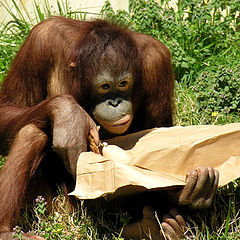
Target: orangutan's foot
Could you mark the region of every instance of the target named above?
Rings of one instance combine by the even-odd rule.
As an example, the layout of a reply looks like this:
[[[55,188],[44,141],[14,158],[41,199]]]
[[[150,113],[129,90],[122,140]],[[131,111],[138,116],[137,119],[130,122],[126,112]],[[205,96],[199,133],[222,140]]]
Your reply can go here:
[[[129,224],[123,229],[122,235],[127,239],[140,239],[165,240],[165,239],[172,240],[178,240],[184,238],[184,228],[186,228],[186,224],[182,216],[174,209],[170,210],[169,214],[163,216],[163,221],[161,224],[155,215],[155,213],[150,206],[145,206],[143,209],[143,217],[140,221]]]

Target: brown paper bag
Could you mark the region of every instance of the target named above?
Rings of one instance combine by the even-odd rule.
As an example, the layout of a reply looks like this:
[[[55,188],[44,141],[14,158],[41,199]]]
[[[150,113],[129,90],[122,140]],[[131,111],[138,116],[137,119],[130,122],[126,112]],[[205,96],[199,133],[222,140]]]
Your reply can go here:
[[[220,176],[220,180],[219,185],[222,186],[239,177],[240,177],[240,122],[223,126],[212,126],[214,125],[180,127],[162,128],[147,130],[137,133],[114,138],[108,141],[109,144],[117,145],[124,149],[129,157],[127,161],[119,160],[119,156],[111,157],[112,159],[90,152],[85,152],[80,154],[77,166],[77,170],[76,189],[70,194],[82,199],[92,199],[104,196],[114,197],[118,195],[124,195],[131,194],[149,189],[158,189],[175,186],[184,185],[185,176],[188,170],[194,169],[199,166],[211,166],[219,170]]]

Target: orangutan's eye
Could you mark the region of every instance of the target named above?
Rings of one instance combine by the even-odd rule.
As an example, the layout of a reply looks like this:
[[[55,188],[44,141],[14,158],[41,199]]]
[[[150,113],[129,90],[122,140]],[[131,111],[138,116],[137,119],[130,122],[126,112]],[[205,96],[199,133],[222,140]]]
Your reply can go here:
[[[125,91],[128,90],[129,87],[131,83],[131,81],[127,79],[122,80],[119,84],[118,87],[121,91]]]
[[[111,86],[109,83],[105,83],[101,85],[98,87],[98,92],[102,94],[104,94],[108,92],[110,90]]]
[[[104,84],[100,87],[104,90],[108,90],[110,87],[110,85],[108,84]]]

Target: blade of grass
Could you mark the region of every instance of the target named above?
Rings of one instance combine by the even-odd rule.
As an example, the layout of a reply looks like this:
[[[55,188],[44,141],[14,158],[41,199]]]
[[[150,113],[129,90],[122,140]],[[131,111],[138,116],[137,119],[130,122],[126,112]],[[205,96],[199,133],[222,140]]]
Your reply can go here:
[[[34,10],[35,14],[36,18],[37,18],[41,21],[43,21],[45,18],[44,13],[42,13],[42,12],[39,5],[38,5],[36,1],[34,1],[34,6],[35,12]]]
[[[61,16],[65,15],[63,14],[63,10],[60,2],[58,1],[60,0],[57,0],[58,11],[59,11],[60,16]]]
[[[230,221],[231,208],[231,204],[232,198],[230,197],[229,201],[228,212],[226,220],[226,225],[224,233],[224,237],[226,237],[224,239],[227,237],[229,229],[230,223],[229,225]]]

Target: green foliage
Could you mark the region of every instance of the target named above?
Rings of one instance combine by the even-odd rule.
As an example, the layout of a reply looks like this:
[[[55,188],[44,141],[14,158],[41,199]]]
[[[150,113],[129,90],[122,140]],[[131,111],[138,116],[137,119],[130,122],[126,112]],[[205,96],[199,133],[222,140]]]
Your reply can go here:
[[[22,231],[21,227],[17,226],[16,225],[13,229],[13,238],[16,239],[20,240],[24,239],[23,231]]]
[[[58,197],[54,199],[52,203],[52,208],[50,212],[47,208],[47,203],[45,199],[41,196],[36,199],[35,204],[33,208],[32,213],[26,212],[24,216],[25,217],[14,230],[14,233],[17,239],[21,239],[23,231],[31,229],[27,234],[41,236],[48,240],[71,240],[75,239],[82,240],[87,239],[91,240],[108,239],[123,240],[120,236],[115,236],[111,233],[117,229],[115,225],[112,229],[110,223],[106,225],[106,221],[103,218],[104,212],[100,209],[94,212],[94,216],[90,217],[86,210],[83,206],[83,202],[78,201],[81,204],[78,209],[78,211],[74,211],[70,206],[68,200],[63,195],[60,190]],[[119,213],[111,213],[111,216],[119,216]],[[101,229],[101,233],[99,233],[99,229]]]
[[[73,235],[69,232],[67,235],[67,228],[60,220],[59,222],[58,216],[57,214],[53,214],[47,215],[47,209],[46,207],[47,203],[43,197],[39,196],[36,200],[36,203],[34,209],[34,216],[35,220],[33,223],[34,230],[32,233],[39,235],[45,238],[46,239],[73,239]]]
[[[158,4],[153,0],[130,0],[129,13],[121,11],[114,13],[108,0],[102,11],[102,15],[109,19],[125,24],[128,23],[132,29],[144,33],[151,35],[159,39],[164,43],[169,46],[173,56],[173,61],[175,73],[177,79],[188,83],[193,82],[195,76],[208,60],[208,58],[230,48],[233,52],[232,43],[236,48],[240,48],[237,42],[240,33],[235,30],[239,28],[239,22],[240,18],[237,12],[240,6],[240,2],[232,0],[227,2],[224,0],[210,0],[206,1],[198,0],[193,0],[178,1],[175,9],[169,6],[169,1],[163,0]]]
[[[69,240],[72,239],[84,239],[83,236],[90,236],[90,234],[94,235],[95,233],[91,233],[92,229],[88,227],[90,226],[85,214],[80,217],[80,214],[71,214],[65,210],[68,208],[65,206],[66,200],[60,193],[59,197],[54,200],[53,205],[53,210],[49,213],[46,207],[47,203],[43,197],[39,196],[36,200],[35,205],[33,209],[33,220],[31,220],[32,224],[31,225],[32,231],[28,232],[32,235],[36,235],[41,236],[48,240],[63,239]],[[29,222],[29,217],[25,222]]]
[[[69,0],[56,0],[57,9],[55,11],[48,0],[44,0],[43,3],[36,0],[33,1],[33,8],[34,12],[33,14],[28,11],[22,1],[19,1],[20,6],[18,5],[16,0],[11,0],[14,7],[13,10],[10,6],[9,1],[5,0],[0,0],[0,4],[4,7],[12,18],[8,23],[3,26],[3,31],[10,31],[14,34],[19,33],[27,35],[33,26],[39,22],[44,20],[54,15],[69,17],[77,19],[85,20],[87,13],[79,11],[72,11],[69,5]]]
[[[72,11],[70,6],[69,5],[69,0],[58,0],[56,1],[57,7],[57,11],[54,11],[49,1],[48,0],[44,0],[43,6],[42,4],[41,4],[36,0],[34,0],[35,14],[36,18],[38,22],[42,21],[54,15],[62,16],[70,18],[72,18],[80,20],[86,20],[87,14],[86,12],[78,11]]]
[[[22,35],[18,35],[6,34],[2,33],[1,35],[0,33],[0,85],[5,75],[16,52],[19,48],[22,43],[24,36]]]
[[[32,229],[29,234],[41,236],[49,240],[56,239],[90,239],[88,240],[108,239],[123,240],[119,234],[110,234],[119,229],[119,222],[125,223],[129,221],[129,217],[120,212],[105,212],[101,209],[97,209],[92,215],[86,212],[86,209],[81,205],[77,213],[67,211],[67,202],[64,196],[60,195],[53,202],[52,209],[50,213],[46,210],[46,201],[41,197],[37,198],[33,211],[33,221],[29,218],[24,221],[24,224],[31,222],[30,228]],[[190,239],[238,239],[240,236],[240,221],[239,216],[240,202],[239,200],[240,180],[236,180],[218,190],[213,205],[210,209],[202,210],[189,215],[186,220],[189,224],[188,232],[194,237]],[[23,232],[24,226],[15,228],[15,236],[21,238]],[[114,224],[114,228],[110,226]]]
[[[11,8],[8,1],[6,0],[1,0],[0,3],[7,11],[12,18],[8,23],[0,27],[3,27],[3,31],[8,31],[15,35],[16,33],[19,34],[27,35],[33,25],[32,25],[30,20],[29,13],[22,3],[22,1],[20,1],[23,10],[22,12],[19,6],[15,0],[11,0],[11,2],[13,5],[16,12]],[[25,13],[25,17],[24,15]]]
[[[240,114],[240,65],[237,65],[232,68],[231,68],[222,65],[218,66],[213,66],[208,68],[200,74],[201,75],[197,78],[195,86],[193,86],[193,89],[196,93],[197,107],[199,111],[205,116],[205,123],[211,122],[212,117],[216,116],[216,117],[220,114],[228,114],[233,113],[239,116]]]

